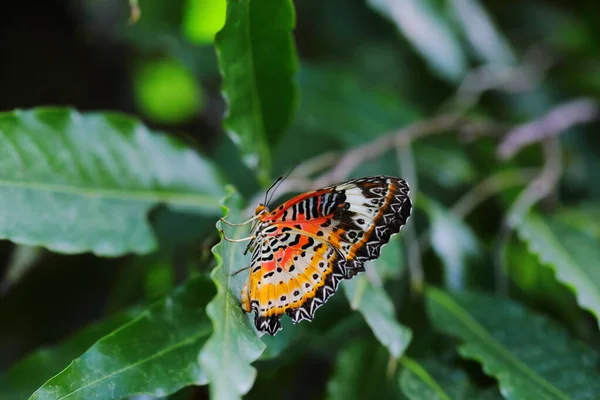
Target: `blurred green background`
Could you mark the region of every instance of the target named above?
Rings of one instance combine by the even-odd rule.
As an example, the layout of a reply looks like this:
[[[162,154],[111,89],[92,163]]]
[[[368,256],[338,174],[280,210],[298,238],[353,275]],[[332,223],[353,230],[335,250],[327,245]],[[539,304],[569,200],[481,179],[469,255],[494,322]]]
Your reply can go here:
[[[298,162],[325,152],[347,149],[424,118],[468,106],[472,116],[513,126],[539,117],[557,104],[580,97],[597,99],[600,94],[600,3],[592,0],[564,1],[518,1],[406,0],[394,11],[385,0],[295,0],[297,23],[294,35],[299,61],[297,77],[301,99],[293,125],[273,150],[274,174],[283,174]],[[225,0],[139,0],[140,19],[130,24],[132,5],[125,0],[48,0],[5,3],[0,10],[0,111],[44,105],[66,105],[81,110],[114,110],[140,116],[148,127],[172,134],[215,161],[240,192],[249,197],[263,190],[221,127],[225,104],[220,93],[221,79],[213,45],[214,35],[225,23]],[[88,254],[66,256],[0,241],[0,372],[34,349],[58,343],[81,327],[114,311],[162,297],[195,269],[210,266],[208,251],[216,239],[212,220],[160,208],[151,215],[161,246],[159,254],[147,259],[128,256],[108,260]],[[528,148],[506,164],[495,159],[496,141],[489,137],[472,142],[448,135],[424,140],[412,148],[421,191],[448,207],[481,180],[506,168],[539,166],[542,158],[539,148]],[[334,391],[327,379],[346,357],[379,366],[378,353],[355,345],[336,355],[338,349],[321,336],[322,344],[303,358],[291,351],[276,361],[263,361],[260,377],[248,397],[317,398]],[[523,302],[560,320],[573,333],[598,348],[598,333],[593,318],[577,309],[573,294],[554,280],[522,243],[512,237],[507,245],[507,266],[515,259],[520,267],[508,267],[511,287]],[[561,203],[577,207],[583,200],[596,210],[600,193],[600,141],[597,122],[574,128],[562,136],[564,172],[557,190]],[[469,271],[469,285],[492,292],[499,287],[491,266],[504,210],[520,191],[511,187],[469,216],[467,222],[477,238],[476,247],[485,254]],[[397,154],[392,154],[364,165],[354,175],[394,173]],[[430,251],[422,256],[428,281],[442,283],[442,262]],[[563,219],[600,235],[597,221],[564,214]],[[204,398],[209,394],[206,386],[187,391],[181,398]],[[409,294],[408,282],[391,294],[400,304]],[[419,321],[413,315],[423,311],[404,310],[401,320]],[[488,383],[476,366],[466,365],[466,369]],[[541,206],[550,211],[557,208],[552,199]],[[418,227],[425,218],[420,210],[414,217]],[[321,310],[322,323],[327,319],[327,311]],[[379,389],[379,382],[364,382]]]

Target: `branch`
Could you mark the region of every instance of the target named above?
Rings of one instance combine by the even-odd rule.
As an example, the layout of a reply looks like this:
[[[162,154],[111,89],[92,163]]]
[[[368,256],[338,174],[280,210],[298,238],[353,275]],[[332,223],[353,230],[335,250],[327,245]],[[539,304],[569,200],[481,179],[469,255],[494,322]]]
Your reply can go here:
[[[520,169],[504,171],[488,177],[475,186],[455,203],[450,210],[459,217],[464,219],[468,215],[478,206],[489,198],[512,187],[525,185],[533,180],[539,171],[539,168],[524,168]]]
[[[366,161],[374,159],[387,151],[406,145],[417,139],[445,132],[450,130],[465,129],[472,124],[463,116],[456,114],[446,114],[435,117],[432,119],[418,122],[408,126],[390,134],[385,135],[373,141],[350,150],[343,155],[336,167],[327,173],[321,176],[314,181],[313,188],[317,188],[329,185],[345,180],[352,172],[357,167]]]
[[[599,108],[595,101],[588,99],[580,99],[564,103],[552,109],[541,117],[533,121],[521,125],[510,131],[498,147],[497,153],[499,158],[503,160],[511,158],[520,150],[524,147],[535,142],[539,142],[551,137],[556,136],[574,126],[595,120],[599,115]]]
[[[459,86],[455,96],[445,103],[443,107],[451,107],[451,109],[465,111],[476,105],[483,94],[490,90],[496,90],[508,93],[518,93],[531,91],[537,87],[545,77],[547,71],[555,62],[550,53],[545,51],[542,45],[535,45],[525,55],[519,65],[487,64],[473,69],[467,74]]]
[[[558,184],[562,171],[562,158],[560,144],[558,138],[556,136],[546,139],[543,143],[544,157],[545,161],[542,169],[538,176],[526,187],[513,204],[507,213],[505,222],[505,226],[510,229],[514,228],[536,203],[548,196]]]

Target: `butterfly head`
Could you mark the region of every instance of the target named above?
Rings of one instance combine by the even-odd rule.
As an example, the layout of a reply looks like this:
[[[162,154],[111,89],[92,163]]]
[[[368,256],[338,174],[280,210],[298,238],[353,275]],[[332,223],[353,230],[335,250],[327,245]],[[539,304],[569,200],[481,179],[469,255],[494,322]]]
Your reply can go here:
[[[269,209],[268,208],[265,204],[261,203],[256,207],[255,212],[255,216],[256,216],[268,213]]]

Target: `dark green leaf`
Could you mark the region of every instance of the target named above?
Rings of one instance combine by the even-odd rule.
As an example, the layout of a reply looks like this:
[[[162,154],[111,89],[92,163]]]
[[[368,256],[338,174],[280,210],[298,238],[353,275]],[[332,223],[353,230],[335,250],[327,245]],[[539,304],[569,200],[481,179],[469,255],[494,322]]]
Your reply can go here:
[[[46,381],[66,367],[72,360],[80,355],[100,338],[108,334],[131,320],[140,313],[140,309],[133,309],[126,312],[119,313],[103,321],[90,325],[74,335],[64,342],[54,347],[37,350],[20,361],[0,377],[0,398],[7,400],[13,399],[17,400],[26,399]]]
[[[503,267],[510,277],[513,284],[520,289],[517,293],[525,295],[525,301],[531,301],[535,304],[542,304],[561,320],[567,323],[575,333],[581,336],[585,336],[593,326],[588,326],[588,312],[579,307],[572,291],[556,279],[554,271],[541,263],[537,255],[530,252],[526,243],[521,241],[517,238],[513,237],[503,243],[502,254]]]
[[[402,363],[404,368],[399,377],[399,383],[403,393],[411,400],[482,400],[503,399],[496,387],[485,389],[480,389],[474,386],[470,381],[466,373],[457,367],[448,365],[436,359],[414,360],[403,356]]]
[[[395,381],[395,360],[391,359],[389,353],[382,347],[371,341],[354,340],[338,354],[332,374],[327,384],[327,400],[345,400],[379,398],[387,399],[399,398],[400,394]]]
[[[270,181],[271,165],[270,146],[277,142],[292,120],[296,105],[296,87],[293,79],[297,68],[297,60],[292,35],[292,31],[295,25],[295,12],[291,0],[228,0],[226,22],[224,28],[217,35],[215,44],[223,77],[223,93],[228,104],[228,114],[224,125],[232,139],[240,148],[246,164],[257,171],[261,183],[266,184]]]
[[[467,61],[459,39],[448,22],[446,21],[442,12],[432,0],[405,0],[401,1],[387,0],[368,0],[369,4],[383,15],[394,21],[401,32],[426,61],[434,72],[445,79],[455,82],[460,80],[466,72],[467,66]]]
[[[552,217],[557,221],[571,226],[577,230],[588,234],[600,240],[600,224],[597,222],[600,221],[600,205],[596,202],[585,202],[577,204],[576,208],[562,208]]]
[[[426,212],[430,220],[430,233],[432,248],[440,258],[444,264],[445,268],[444,272],[445,276],[446,286],[450,288],[462,288],[466,282],[467,265],[469,260],[477,255],[479,249],[476,238],[468,225],[454,214],[437,202],[420,194],[416,203],[420,207]]]
[[[165,396],[189,385],[200,385],[206,383],[206,377],[197,362],[198,353],[206,342],[212,330],[204,308],[215,292],[214,285],[206,277],[198,276],[177,289],[168,297],[158,302],[129,323],[103,337],[64,370],[44,384],[31,398],[32,400],[53,399],[119,399],[137,394],[148,394],[154,396]]]
[[[569,287],[575,294],[578,302],[581,307],[593,313],[596,317],[600,326],[600,240],[591,236],[572,227],[549,218],[544,219],[538,215],[530,214],[516,227],[519,237],[528,244],[530,251],[537,255],[542,263],[548,265],[554,269],[558,280]]]
[[[451,295],[430,287],[427,291],[427,306],[430,319],[436,329],[459,338],[463,341],[458,350],[461,356],[478,361],[483,365],[484,372],[498,379],[502,394],[508,399],[593,399],[600,398],[600,371],[598,367],[598,356],[595,351],[577,341],[571,340],[565,330],[543,317],[528,311],[519,305],[509,300],[480,294],[466,293]]]
[[[250,317],[240,308],[240,294],[243,283],[249,272],[233,275],[233,273],[246,266],[250,259],[243,254],[247,243],[234,243],[223,240],[212,249],[218,263],[210,274],[218,289],[218,294],[208,305],[207,312],[212,321],[214,332],[199,356],[199,361],[209,380],[212,397],[216,399],[234,399],[239,398],[250,390],[256,377],[256,369],[250,365],[260,357],[265,348],[258,336]],[[223,211],[228,221],[234,223],[242,223],[241,198],[237,193],[232,192],[224,200]],[[227,237],[241,238],[249,235],[249,225],[227,229]],[[216,225],[220,230],[227,227],[219,221]]]
[[[32,110],[0,113],[0,140],[4,143],[0,155],[4,163],[0,173],[0,218],[3,222],[0,228],[0,237],[22,244],[43,246],[57,252],[76,253],[91,251],[99,255],[116,256],[129,252],[148,253],[156,247],[156,241],[147,219],[147,212],[159,202],[163,201],[175,206],[185,206],[210,214],[218,214],[218,201],[223,192],[216,170],[207,160],[168,137],[152,133],[137,121],[126,116],[112,113],[94,113],[80,114],[70,109],[54,108],[41,108]]]
[[[395,311],[393,303],[385,291],[383,287],[374,285],[364,273],[350,280],[344,281],[342,284],[344,291],[352,309],[360,312],[363,316],[376,337],[388,350],[393,358],[399,358],[404,352],[410,343],[412,336],[411,330],[398,322],[396,318]],[[390,251],[394,249],[387,245],[382,252]],[[380,260],[378,259],[373,263],[377,264]],[[375,266],[367,266],[367,268],[371,268]]]

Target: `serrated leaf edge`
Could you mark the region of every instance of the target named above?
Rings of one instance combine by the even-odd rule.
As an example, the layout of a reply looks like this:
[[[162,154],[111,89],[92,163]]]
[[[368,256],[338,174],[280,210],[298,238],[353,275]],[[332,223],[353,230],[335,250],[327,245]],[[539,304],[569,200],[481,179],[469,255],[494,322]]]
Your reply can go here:
[[[591,280],[586,272],[579,267],[577,263],[573,261],[569,254],[563,247],[549,227],[541,221],[539,217],[530,214],[527,218],[527,223],[525,220],[517,226],[517,236],[527,244],[527,248],[532,254],[536,255],[540,263],[551,268],[555,273],[557,280],[572,291],[580,307],[590,312],[595,316],[600,328],[600,310],[594,308],[594,304],[600,305],[600,295],[594,286],[588,286],[595,300],[587,301],[582,294],[572,276],[574,272],[581,277],[581,282],[590,282]],[[536,228],[546,233],[546,237],[550,239],[555,245],[555,251],[560,252],[563,257],[570,264],[570,269],[569,273],[562,268],[557,266],[561,264],[538,248],[532,237],[533,233],[529,231],[525,225],[528,224],[535,224]]]
[[[217,293],[214,298],[210,301],[206,307],[207,314],[211,320],[213,328],[213,333],[203,348],[198,355],[198,363],[203,367],[202,358],[206,348],[208,348],[216,334],[221,329],[217,321],[220,315],[218,307],[220,301],[224,301],[226,309],[224,321],[225,330],[230,324],[226,323],[230,317],[230,313],[226,312],[229,308],[229,300],[226,296],[232,296],[229,290],[222,285],[216,275],[223,266],[223,259],[219,252],[224,240],[220,232],[221,237],[219,242],[210,250],[218,263],[211,272],[210,276],[217,289]],[[235,194],[235,190],[231,185],[226,185],[226,194],[221,201],[221,206],[225,219],[229,213],[229,209],[224,203]],[[254,369],[250,387],[237,387],[236,390],[240,397],[248,392],[251,388],[256,376],[256,370],[252,367]],[[254,360],[249,360],[248,364],[258,359],[264,350],[264,346],[263,349]],[[228,276],[228,287],[230,286],[231,280],[231,273]],[[220,221],[217,221],[217,230],[220,226]],[[256,334],[256,331],[252,331],[252,334]]]
[[[528,377],[556,396],[561,399],[569,400],[569,397],[517,358],[509,351],[494,339],[480,323],[469,315],[469,313],[449,295],[443,291],[432,287],[427,287],[426,294],[429,299],[436,302],[451,313],[483,341],[490,344],[494,350],[510,364],[513,364],[520,373]],[[503,396],[506,396],[506,390],[497,374],[492,371],[486,362],[486,358],[472,351],[470,343],[464,341],[458,348],[458,351],[461,356],[472,359],[480,363],[485,373],[498,378],[500,389]]]

